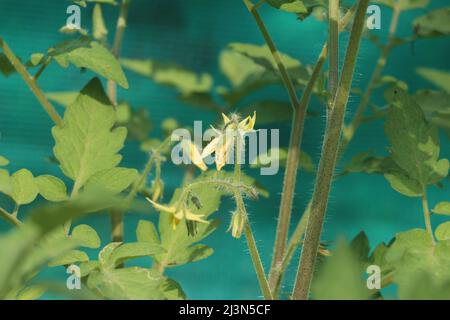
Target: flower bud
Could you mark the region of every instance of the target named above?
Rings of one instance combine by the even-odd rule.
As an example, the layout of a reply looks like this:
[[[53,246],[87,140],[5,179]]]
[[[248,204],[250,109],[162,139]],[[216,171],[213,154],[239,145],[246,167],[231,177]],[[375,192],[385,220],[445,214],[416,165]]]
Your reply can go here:
[[[245,213],[238,211],[234,212],[233,212],[230,225],[228,231],[232,230],[231,231],[232,235],[235,238],[240,238],[246,221],[246,217]]]

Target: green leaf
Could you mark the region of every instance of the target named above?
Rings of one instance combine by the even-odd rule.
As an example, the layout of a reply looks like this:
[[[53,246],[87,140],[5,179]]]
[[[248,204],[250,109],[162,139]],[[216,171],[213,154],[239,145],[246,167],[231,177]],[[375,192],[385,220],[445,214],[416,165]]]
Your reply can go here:
[[[128,188],[136,179],[138,175],[138,171],[134,169],[125,168],[117,167],[112,168],[104,170],[98,172],[90,177],[85,186],[85,190],[88,192],[91,190],[103,190],[109,192],[114,195],[118,194]]]
[[[400,89],[396,89],[394,99],[390,106],[387,119],[385,125],[385,130],[391,146],[392,159],[401,168],[402,172],[395,173],[394,175],[387,175],[390,179],[391,185],[394,180],[402,185],[407,185],[409,189],[416,191],[417,181],[421,187],[422,193],[425,187],[429,184],[433,184],[442,179],[442,175],[447,175],[448,169],[448,160],[439,160],[440,147],[438,134],[436,128],[432,126],[426,121],[425,116],[419,105],[405,92]],[[405,180],[411,180],[409,183]]]
[[[21,290],[17,297],[17,300],[36,300],[42,297],[47,289],[44,286],[40,285],[31,285]]]
[[[23,205],[28,204],[34,201],[37,196],[39,192],[38,186],[36,184],[35,179],[33,175],[28,169],[22,169],[11,175],[11,196],[18,205]]]
[[[450,260],[450,246],[448,241],[441,241],[433,245],[431,235],[424,230],[420,229],[413,229],[396,235],[395,240],[388,250],[385,257],[387,264],[394,268],[394,281],[399,287],[399,296],[406,296],[417,277],[425,273],[430,276],[430,283],[444,283],[450,281],[450,271],[448,267]]]
[[[7,166],[9,164],[9,160],[6,158],[2,156],[0,156],[0,167],[5,166]]]
[[[173,64],[160,62],[152,60],[143,60],[121,59],[121,62],[124,67],[143,76],[147,77],[159,84],[167,85],[176,89],[183,95],[188,95],[193,92],[201,93],[208,92],[212,89],[213,81],[212,76],[206,73],[199,74],[180,66]]]
[[[438,226],[435,232],[435,235],[438,240],[443,241],[450,240],[450,222],[444,222]]]
[[[141,257],[152,256],[156,254],[162,254],[165,250],[159,245],[152,244],[145,242],[137,242],[135,243],[126,243],[122,244],[116,248],[115,248],[110,257],[106,263],[115,266],[115,267],[121,264],[127,260]]]
[[[131,268],[126,268],[96,271],[91,272],[87,283],[88,287],[96,291],[102,296],[109,299],[128,300],[138,300],[163,299],[164,295],[160,289],[165,279],[155,271],[150,270],[138,267],[129,267]]]
[[[11,179],[8,171],[4,169],[0,169],[0,192],[1,192],[8,195],[11,194]]]
[[[436,214],[445,215],[450,215],[450,202],[440,202],[433,208],[432,212]]]
[[[82,37],[78,39],[64,42],[54,47],[49,49],[49,56],[53,57],[58,63],[61,66],[65,68],[72,64],[79,68],[87,68],[107,79],[112,80],[124,88],[128,89],[128,82],[118,60],[114,56],[109,50],[99,43],[87,37]]]
[[[299,0],[267,0],[267,3],[273,7],[279,9],[283,11],[300,14],[302,13],[306,13],[307,9],[304,4],[303,1]]]
[[[15,68],[14,67],[9,61],[7,57],[6,57],[4,53],[0,53],[0,73],[7,77],[12,74],[16,72]]]
[[[450,93],[450,72],[435,69],[422,67],[416,69],[416,72],[421,76],[436,86],[444,90],[448,93]]]
[[[350,244],[350,248],[357,259],[358,261],[363,262],[367,262],[369,257],[370,249],[369,239],[368,238],[364,231],[361,231],[351,242]]]
[[[418,103],[425,113],[432,115],[439,114],[450,114],[450,94],[445,92],[440,91],[426,90],[419,90],[413,95],[413,99]]]
[[[79,189],[94,175],[102,171],[113,168],[118,165],[122,158],[118,153],[123,146],[126,135],[126,129],[122,127],[112,129],[115,123],[116,115],[109,101],[104,92],[101,83],[96,77],[83,89],[75,102],[67,108],[64,117],[62,126],[56,126],[51,130],[56,143],[54,149],[54,153],[60,164],[61,169],[65,175],[75,181],[75,187]]]
[[[49,264],[50,267],[61,266],[66,266],[81,262],[82,263],[90,261],[88,256],[85,252],[78,250],[73,250],[62,256],[51,261]]]
[[[450,11],[450,6],[445,8],[441,8],[431,11],[426,14],[415,19],[413,23],[413,27],[416,35],[420,37],[428,37],[445,36],[450,34],[450,25],[449,21]]]
[[[350,163],[346,164],[344,169],[344,173],[361,173],[374,174],[372,173],[383,174],[388,173],[394,171],[398,171],[398,167],[393,160],[389,157],[377,157],[373,156],[368,152],[362,152],[353,157]]]
[[[373,0],[374,3],[382,4],[387,6],[391,8],[393,8],[396,6],[403,11],[417,9],[427,7],[430,1],[431,0]]]
[[[147,242],[153,244],[160,244],[160,242],[157,231],[153,223],[149,221],[144,220],[140,220],[138,224],[138,226],[136,232],[138,242]]]
[[[101,243],[101,241],[96,231],[91,227],[87,225],[83,224],[75,227],[72,232],[70,236],[72,240],[76,242],[78,245],[83,247],[96,249],[96,248],[100,247]]]
[[[79,95],[79,92],[69,91],[67,92],[50,92],[46,94],[46,96],[49,100],[67,108],[69,105],[73,104]]]
[[[424,191],[422,185],[418,181],[414,179],[409,177],[403,173],[399,171],[400,172],[387,173],[383,175],[388,181],[393,189],[402,194],[406,196],[413,197],[418,197],[423,196]]]
[[[49,175],[41,175],[34,179],[38,187],[40,193],[46,200],[56,202],[63,201],[68,199],[67,189],[63,181],[56,177]]]
[[[314,299],[323,300],[364,300],[370,298],[370,292],[367,288],[363,278],[364,270],[352,250],[343,240],[337,243],[337,247],[332,256],[326,260],[324,264],[319,270],[317,276],[313,282],[312,287],[312,292]]]

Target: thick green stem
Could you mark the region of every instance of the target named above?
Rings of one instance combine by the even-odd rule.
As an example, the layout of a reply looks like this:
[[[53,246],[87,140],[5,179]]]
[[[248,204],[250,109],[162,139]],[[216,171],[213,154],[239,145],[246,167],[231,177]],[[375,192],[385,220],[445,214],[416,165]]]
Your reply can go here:
[[[315,262],[319,246],[323,223],[328,201],[329,193],[336,163],[345,113],[352,82],[363,29],[364,28],[366,11],[368,6],[369,0],[360,0],[358,6],[353,25],[342,71],[342,75],[334,102],[328,117],[317,177],[311,205],[311,213],[309,218],[294,290],[292,295],[293,299],[307,299],[313,275]]]
[[[373,72],[359,104],[353,117],[349,125],[344,128],[343,135],[343,139],[340,154],[343,154],[347,148],[349,143],[353,138],[357,130],[363,121],[365,112],[378,81],[386,64],[389,55],[393,47],[395,39],[395,35],[398,25],[399,18],[401,10],[398,6],[394,7],[389,30],[389,37],[388,42],[382,49],[381,55],[377,61],[375,68]]]
[[[32,92],[40,103],[43,108],[47,113],[56,125],[61,125],[62,120],[58,113],[37,84],[34,77],[30,75],[26,68],[15,55],[5,41],[0,37],[0,47],[11,64],[23,79],[29,87]]]
[[[281,258],[278,254],[274,256],[269,278],[269,282],[274,296],[277,296],[281,283],[283,275],[292,258],[296,248],[300,242],[306,227],[306,223],[309,218],[309,213],[310,203],[308,209],[302,216],[289,242],[287,249]],[[328,43],[325,43],[323,46],[316,63],[311,77],[303,94],[300,103],[301,109],[306,110],[316,81],[320,74],[328,53]],[[288,194],[292,197],[295,187],[296,171],[292,171],[294,167],[298,166],[299,157],[289,157],[290,152],[296,152],[295,147],[293,150],[289,148],[288,153],[288,158],[283,189],[283,195]],[[339,23],[338,28],[339,33],[343,31],[350,22],[356,10],[356,6],[352,6],[346,13]],[[300,128],[300,123],[294,120],[292,126],[294,132],[297,125]],[[297,134],[292,137],[290,144],[295,145],[295,141],[291,142],[294,137],[299,137],[301,142],[301,137]],[[292,199],[291,206],[283,209],[284,211],[289,209],[289,213],[292,209]],[[282,207],[285,202],[281,201],[280,212]]]
[[[315,65],[312,75],[306,87],[301,99],[299,109],[294,111],[294,117],[292,123],[292,128],[284,177],[283,188],[275,243],[269,280],[272,291],[275,288],[280,276],[282,259],[285,255],[285,250],[288,234],[291,217],[292,206],[295,189],[297,173],[300,155],[300,147],[302,139],[305,118],[308,105],[313,92],[314,87],[319,77],[327,55],[327,46],[324,46]]]
[[[431,214],[429,210],[429,208],[427,194],[426,189],[422,198],[422,203],[424,218],[426,229],[430,236],[433,244],[434,246],[436,243],[436,242],[434,238],[433,231],[431,223]]]
[[[130,0],[122,0],[119,16],[117,22],[115,37],[113,45],[112,50],[113,55],[117,58],[119,58],[123,40],[124,34],[127,24],[128,12]],[[117,86],[115,82],[111,80],[108,80],[108,89],[109,97],[114,106],[118,105],[117,104]]]

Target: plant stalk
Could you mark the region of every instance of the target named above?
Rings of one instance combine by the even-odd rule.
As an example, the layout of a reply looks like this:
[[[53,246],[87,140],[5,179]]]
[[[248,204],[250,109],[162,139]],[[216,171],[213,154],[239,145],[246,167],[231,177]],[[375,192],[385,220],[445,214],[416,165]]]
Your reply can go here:
[[[238,211],[245,213],[244,232],[246,238],[247,244],[249,251],[253,264],[255,271],[262,293],[265,300],[273,300],[273,298],[268,281],[266,277],[264,269],[256,243],[253,234],[249,221],[248,216],[242,196],[241,191],[237,189],[234,193],[237,207],[238,207]],[[241,176],[241,152],[240,133],[236,130],[235,149],[234,183],[238,185],[240,184]]]
[[[310,204],[308,204],[308,208],[303,214],[290,240],[289,240],[287,249],[281,259],[277,254],[277,261],[273,260],[269,278],[269,282],[274,296],[278,294],[284,273],[292,258],[297,247],[300,242],[306,228],[306,223],[309,217],[309,212]],[[316,81],[320,74],[328,53],[328,43],[325,43],[323,46],[316,63],[311,77],[302,96],[300,103],[301,108],[307,109],[312,92]],[[339,23],[338,28],[339,33],[343,31],[350,22],[356,10],[356,6],[352,6],[346,13]],[[295,179],[293,183],[290,181],[286,182],[289,177],[296,177],[296,171],[292,172],[290,168],[289,173],[285,174],[285,181],[283,188],[283,195],[286,193],[293,193],[295,186]],[[287,162],[287,166],[297,167],[298,165],[299,158],[292,157]],[[293,121],[292,128],[301,125],[297,122]],[[290,212],[292,209],[292,201],[289,210]],[[288,158],[291,149],[289,148],[288,153]],[[288,208],[283,209],[288,211]]]
[[[16,216],[7,212],[7,211],[2,208],[0,208],[0,216],[4,218],[7,221],[13,225],[17,227],[18,227],[22,226],[22,222],[19,220],[18,220]]]
[[[125,29],[127,24],[128,12],[130,0],[122,0],[120,8],[119,16],[117,22],[115,37],[113,45],[112,50],[113,55],[118,59],[120,55]],[[120,210],[112,210],[110,213],[110,217],[112,232],[112,237],[113,241],[118,242],[123,242],[124,232],[123,212]],[[108,85],[108,95],[110,100],[114,107],[118,106],[117,105],[117,85],[113,80],[108,80],[107,87]],[[137,190],[131,191],[135,193],[132,198],[137,194]]]
[[[112,50],[113,55],[118,59],[120,55],[124,34],[127,24],[128,13],[129,9],[130,0],[122,0],[119,16],[117,22],[115,37],[113,45]],[[109,97],[114,106],[118,105],[117,104],[117,86],[115,82],[111,80],[108,80],[108,89]]]
[[[432,241],[433,246],[437,244],[436,243],[433,233],[433,231],[431,223],[431,214],[429,210],[428,199],[426,189],[424,189],[424,193],[422,197],[422,203],[424,218],[426,229],[430,236]]]
[[[365,22],[366,11],[368,6],[369,0],[360,0],[357,9],[345,57],[340,83],[331,109],[327,121],[325,136],[320,159],[316,182],[312,199],[311,212],[309,217],[294,289],[292,295],[293,299],[307,299],[313,275],[315,262],[319,247],[321,234],[332,180],[336,164],[343,125],[345,113],[350,91],[362,34]]]
[[[40,103],[43,108],[56,125],[62,125],[62,119],[53,106],[47,98],[43,92],[37,84],[34,77],[30,75],[26,68],[15,55],[5,41],[0,37],[0,46],[8,60],[23,79],[37,99]]]
[[[330,95],[328,107],[331,108],[333,102],[335,97],[338,85],[339,79],[339,0],[329,0],[329,38],[328,42],[329,52],[329,80],[328,87]]]

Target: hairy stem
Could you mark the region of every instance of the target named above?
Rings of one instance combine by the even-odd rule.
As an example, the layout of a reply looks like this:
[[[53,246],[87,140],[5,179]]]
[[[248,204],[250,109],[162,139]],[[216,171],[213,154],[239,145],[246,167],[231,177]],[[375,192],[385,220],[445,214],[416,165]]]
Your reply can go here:
[[[288,234],[291,217],[292,206],[295,189],[297,173],[299,163],[300,149],[303,133],[304,124],[307,108],[316,82],[320,74],[327,55],[327,46],[324,46],[315,65],[311,78],[309,80],[301,99],[299,109],[294,111],[294,117],[292,123],[292,128],[288,151],[280,208],[278,224],[270,274],[269,281],[272,290],[275,288],[280,276],[282,260],[285,254],[285,250]]]
[[[431,214],[429,210],[428,200],[427,195],[426,188],[425,190],[422,199],[422,204],[424,217],[426,229],[430,236],[433,244],[434,246],[436,243],[436,242],[434,238],[433,231],[431,223]]]
[[[275,261],[275,253],[273,260],[269,278],[269,282],[275,297],[279,291],[283,275],[292,258],[296,248],[301,241],[304,231],[306,228],[306,223],[309,217],[309,213],[310,203],[308,209],[302,216],[288,244],[288,246],[281,258],[277,255]],[[319,76],[328,53],[328,43],[325,43],[323,46],[316,63],[311,77],[303,94],[299,105],[306,111],[316,81]],[[286,167],[285,180],[283,190],[283,195],[293,193],[295,188],[296,171],[291,171],[292,167],[288,170]],[[342,32],[350,22],[356,10],[356,6],[352,6],[346,13],[339,23],[339,32]],[[293,157],[289,158],[289,153],[294,152],[297,150],[292,151],[289,147],[287,166],[297,167],[298,165],[299,157]],[[297,125],[300,128],[300,124],[294,120],[292,126],[294,132]],[[284,210],[292,211],[292,199],[291,201],[290,208],[286,207]],[[281,201],[280,212],[285,202]],[[291,145],[295,145],[293,141]],[[294,180],[292,181],[291,176]]]
[[[343,139],[340,154],[344,153],[359,127],[363,121],[363,117],[377,83],[386,64],[389,55],[393,47],[401,9],[397,6],[394,6],[393,12],[389,29],[388,42],[382,49],[381,55],[377,61],[375,68],[371,76],[360,102],[352,119],[348,126],[346,126],[343,132]]]
[[[292,295],[293,299],[307,299],[313,275],[314,267],[320,241],[324,218],[327,206],[330,188],[336,164],[344,118],[358,53],[363,29],[365,22],[365,16],[369,0],[360,0],[358,6],[353,25],[342,71],[342,75],[334,102],[329,114],[326,127],[325,136],[320,159],[316,182],[312,199],[311,210],[308,222],[295,284],[294,290]]]
[[[15,55],[5,41],[0,37],[0,47],[11,64],[23,79],[37,99],[40,103],[43,108],[53,121],[56,125],[61,125],[62,121],[60,116],[37,84],[34,77],[30,75],[26,68]]]
[[[246,238],[247,244],[256,274],[263,296],[265,300],[273,300],[272,294],[265,273],[260,256],[253,234],[248,218],[248,215],[246,209],[245,204],[242,197],[241,191],[238,189],[234,191],[234,195],[238,209],[236,210],[239,212],[245,213],[244,232]],[[241,176],[241,148],[240,133],[236,130],[235,149],[234,181],[235,184],[240,184]]]
[[[330,96],[329,101],[329,109],[331,106],[333,101],[336,94],[337,89],[339,80],[339,0],[329,0],[329,37],[328,41],[329,53],[329,80],[328,87]]]
[[[122,0],[121,6],[116,28],[115,37],[113,45],[112,50],[113,55],[117,58],[119,58],[123,40],[124,34],[127,24],[128,12],[130,0]],[[115,82],[111,80],[108,80],[108,93],[110,99],[114,106],[118,105],[117,104],[117,86]]]

